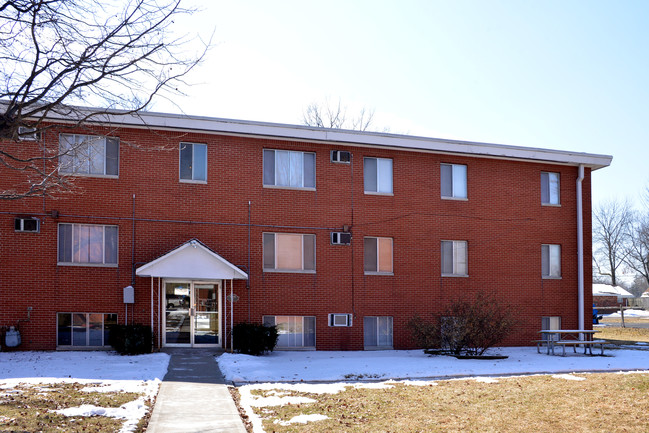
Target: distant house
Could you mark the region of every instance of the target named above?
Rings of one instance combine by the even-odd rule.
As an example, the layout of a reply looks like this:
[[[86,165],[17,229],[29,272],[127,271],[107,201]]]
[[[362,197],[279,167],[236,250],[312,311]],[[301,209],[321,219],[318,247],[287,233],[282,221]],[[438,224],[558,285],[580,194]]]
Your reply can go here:
[[[622,304],[626,307],[628,303],[627,299],[635,297],[633,295],[621,287],[604,284],[593,284],[593,302],[596,307],[614,307]]]
[[[451,302],[485,292],[506,300],[519,313],[518,331],[503,344],[528,346],[548,319],[559,322],[566,329],[589,329],[591,313],[591,172],[609,166],[611,156],[370,132],[350,131],[146,112],[136,116],[119,116],[79,127],[56,118],[36,142],[0,141],[8,152],[64,154],[59,160],[47,161],[47,170],[75,178],[78,194],[3,202],[0,217],[0,326],[20,325],[24,350],[106,348],[112,324],[141,323],[153,327],[156,347],[231,347],[232,325],[243,321],[279,326],[279,348],[295,350],[347,350],[406,349],[415,346],[406,324],[414,314],[437,320]],[[0,185],[15,185],[16,175],[0,168]]]

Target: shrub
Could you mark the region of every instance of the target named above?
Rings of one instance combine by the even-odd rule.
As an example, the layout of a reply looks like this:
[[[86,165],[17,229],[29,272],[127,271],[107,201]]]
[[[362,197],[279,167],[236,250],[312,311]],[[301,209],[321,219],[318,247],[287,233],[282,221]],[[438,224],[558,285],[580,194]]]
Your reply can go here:
[[[501,304],[495,297],[481,293],[472,300],[460,300],[453,302],[441,316],[437,322],[428,322],[415,315],[408,324],[414,338],[420,346],[426,349],[437,349],[443,353],[458,355],[480,356],[489,348],[504,340],[513,331],[515,322],[512,308]]]
[[[151,353],[153,348],[153,334],[150,326],[136,324],[134,325],[112,325],[109,332],[109,343],[120,355],[133,355]]]
[[[257,356],[269,352],[273,351],[277,343],[278,337],[278,332],[276,326],[267,326],[248,323],[237,323],[233,329],[234,350],[240,353],[248,354]]]

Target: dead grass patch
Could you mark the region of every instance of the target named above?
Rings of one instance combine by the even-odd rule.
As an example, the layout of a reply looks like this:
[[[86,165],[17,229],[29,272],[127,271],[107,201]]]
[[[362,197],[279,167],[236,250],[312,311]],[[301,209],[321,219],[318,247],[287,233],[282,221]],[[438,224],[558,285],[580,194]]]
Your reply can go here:
[[[337,394],[317,394],[294,392],[289,394],[311,398],[317,402],[253,409],[263,419],[264,429],[268,432],[330,432],[335,431],[358,432],[374,431],[379,432],[512,432],[564,431],[581,432],[604,431],[613,432],[646,431],[646,409],[649,405],[649,374],[578,374],[586,380],[577,381],[549,376],[539,376],[500,378],[494,383],[479,382],[473,379],[438,381],[436,386],[417,386],[398,384],[388,389],[349,388]],[[328,419],[302,424],[281,425],[297,415],[324,414]]]
[[[631,328],[609,327],[602,327],[597,329],[602,332],[595,334],[595,338],[609,340],[635,342],[649,342],[649,328]]]
[[[127,392],[88,392],[82,391],[89,384],[69,383],[60,383],[56,384],[20,384],[14,388],[0,389],[0,431],[51,432],[55,431],[86,432],[115,432],[120,430],[124,420],[101,416],[85,417],[79,416],[69,417],[51,411],[80,406],[84,404],[108,408],[116,408],[126,403],[138,399],[142,394]]]

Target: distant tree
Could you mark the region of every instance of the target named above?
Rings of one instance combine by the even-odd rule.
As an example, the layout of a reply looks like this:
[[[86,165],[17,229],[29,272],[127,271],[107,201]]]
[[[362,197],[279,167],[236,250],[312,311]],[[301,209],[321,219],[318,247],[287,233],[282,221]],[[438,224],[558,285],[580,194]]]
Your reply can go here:
[[[629,203],[614,200],[603,203],[594,210],[593,215],[594,222],[593,233],[594,252],[593,258],[598,274],[609,277],[612,285],[618,285],[617,276],[617,271],[624,262],[629,252],[630,231],[633,223],[633,212]]]
[[[38,152],[26,153],[19,142],[23,140],[33,140],[47,129],[49,119],[62,119],[70,126],[81,126],[92,120],[106,120],[108,115],[135,114],[145,109],[156,95],[168,98],[177,93],[184,76],[200,61],[210,43],[204,44],[197,50],[188,50],[186,37],[172,34],[171,26],[178,15],[192,12],[180,7],[180,0],[134,0],[115,2],[108,0],[0,0],[0,169],[9,170],[22,179],[18,184],[0,186],[0,199],[16,199],[34,196],[46,196],[69,188],[69,180],[55,169],[60,150],[34,147]],[[79,109],[81,105],[98,107],[102,109]],[[66,152],[78,156],[75,149],[70,147]]]
[[[632,228],[627,255],[625,259],[625,263],[645,280],[646,283],[649,284],[649,215],[637,218]]]
[[[303,114],[303,124],[309,126],[338,129],[348,129],[361,131],[365,131],[373,125],[374,115],[374,110],[369,110],[364,107],[359,110],[355,116],[348,116],[347,111],[347,107],[342,105],[340,98],[337,103],[331,103],[328,99],[324,103],[314,102],[309,104]]]

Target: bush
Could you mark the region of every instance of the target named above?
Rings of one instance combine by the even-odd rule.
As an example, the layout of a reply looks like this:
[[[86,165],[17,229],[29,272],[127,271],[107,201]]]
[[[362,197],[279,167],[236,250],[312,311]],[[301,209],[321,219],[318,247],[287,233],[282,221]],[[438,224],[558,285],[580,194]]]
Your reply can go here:
[[[120,355],[133,355],[151,353],[153,348],[153,334],[150,326],[140,325],[112,325],[109,332],[109,343]]]
[[[428,322],[418,316],[413,317],[408,324],[415,341],[425,349],[436,349],[442,353],[449,353],[455,355],[481,356],[489,348],[504,340],[513,331],[515,322],[512,308],[501,304],[497,299],[492,296],[481,293],[472,300],[459,300],[452,303],[436,322]]]
[[[233,330],[234,350],[240,353],[248,354],[257,356],[268,352],[272,352],[277,343],[278,337],[278,332],[276,326],[267,326],[248,323],[239,323],[234,326]]]

